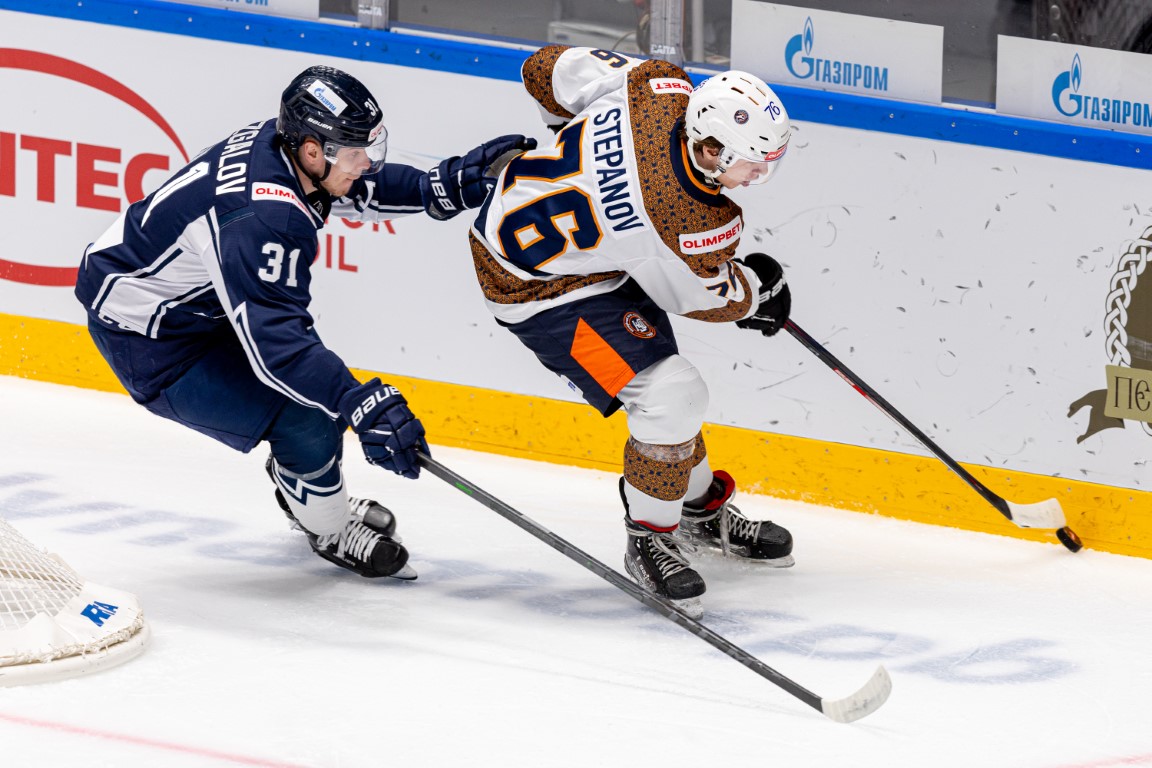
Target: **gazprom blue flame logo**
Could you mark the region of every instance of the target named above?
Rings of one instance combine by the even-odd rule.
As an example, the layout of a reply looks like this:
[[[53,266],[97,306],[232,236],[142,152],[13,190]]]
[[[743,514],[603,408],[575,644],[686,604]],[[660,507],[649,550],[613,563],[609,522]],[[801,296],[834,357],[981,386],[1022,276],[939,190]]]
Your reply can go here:
[[[784,51],[786,68],[796,78],[802,80],[811,79],[818,83],[826,83],[845,86],[861,90],[888,91],[888,68],[856,63],[838,59],[813,56],[815,44],[814,24],[811,17],[807,16],[802,33],[789,38]]]
[[[785,51],[785,64],[792,75],[800,79],[806,79],[812,76],[814,63],[811,54],[814,42],[814,27],[811,17],[807,17],[802,35],[796,35],[789,39]],[[800,62],[805,66],[803,71],[798,70],[795,65],[796,55],[801,52],[805,53]]]
[[[1078,95],[1083,75],[1081,59],[1076,53],[1070,69],[1057,75],[1052,85],[1052,96],[1055,107],[1062,114],[1069,117],[1077,116],[1081,111],[1082,107],[1081,97]],[[1067,95],[1067,103],[1063,97],[1070,90],[1074,92]]]
[[[1145,102],[1121,98],[1114,94],[1095,95],[1087,88],[1081,90],[1086,83],[1081,57],[1076,52],[1069,69],[1058,74],[1052,84],[1051,97],[1056,110],[1065,117],[1080,119],[1090,123],[1101,123],[1113,125],[1129,125],[1146,128],[1152,127],[1152,105]]]

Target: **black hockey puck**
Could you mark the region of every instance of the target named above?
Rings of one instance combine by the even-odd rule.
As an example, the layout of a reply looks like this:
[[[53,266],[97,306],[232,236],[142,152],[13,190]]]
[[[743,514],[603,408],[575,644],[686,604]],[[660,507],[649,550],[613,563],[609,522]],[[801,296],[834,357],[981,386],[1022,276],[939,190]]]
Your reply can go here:
[[[1083,548],[1083,544],[1078,535],[1068,527],[1064,527],[1056,530],[1056,535],[1060,542],[1071,552],[1078,552]]]

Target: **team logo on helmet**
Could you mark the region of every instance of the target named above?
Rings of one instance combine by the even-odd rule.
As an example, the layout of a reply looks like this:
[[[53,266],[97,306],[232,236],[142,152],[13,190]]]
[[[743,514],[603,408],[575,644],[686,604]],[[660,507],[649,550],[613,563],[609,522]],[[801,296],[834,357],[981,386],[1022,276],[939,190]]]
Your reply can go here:
[[[656,329],[645,319],[639,313],[633,312],[627,312],[623,319],[624,326],[629,333],[638,338],[645,339],[653,338],[656,334]]]
[[[347,103],[330,87],[318,80],[314,80],[307,88],[308,92],[320,103],[334,115],[340,115],[347,107]]]
[[[742,125],[748,122],[749,118],[747,111],[740,109],[734,113],[733,118],[736,123]]]

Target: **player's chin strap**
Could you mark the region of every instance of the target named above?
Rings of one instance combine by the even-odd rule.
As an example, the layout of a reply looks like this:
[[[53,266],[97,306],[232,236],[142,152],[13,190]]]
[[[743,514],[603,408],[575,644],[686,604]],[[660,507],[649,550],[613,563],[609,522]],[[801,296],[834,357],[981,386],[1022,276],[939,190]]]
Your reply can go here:
[[[328,218],[332,203],[332,196],[323,186],[323,181],[329,176],[332,169],[331,163],[325,157],[325,167],[322,177],[312,173],[302,165],[297,154],[299,148],[290,147],[279,134],[276,141],[285,151],[294,166],[311,181],[315,189],[306,195],[306,202],[319,216],[323,221]]]
[[[333,197],[328,191],[321,186],[318,186],[314,191],[306,195],[306,202],[318,215],[323,220],[327,220],[331,210]]]
[[[688,156],[692,165],[703,177],[706,184],[712,187],[720,187],[718,177],[728,169],[722,166],[718,163],[715,169],[709,170],[702,167],[697,160],[697,154],[696,150],[699,145],[694,139],[688,137]]]

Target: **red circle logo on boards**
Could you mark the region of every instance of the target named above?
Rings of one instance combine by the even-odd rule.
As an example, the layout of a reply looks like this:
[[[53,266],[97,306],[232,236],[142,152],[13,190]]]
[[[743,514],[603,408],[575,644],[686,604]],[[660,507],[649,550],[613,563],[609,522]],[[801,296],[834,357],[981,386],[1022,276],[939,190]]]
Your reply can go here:
[[[35,163],[37,173],[35,195],[39,202],[56,203],[55,168],[58,158],[71,158],[76,164],[77,186],[77,207],[116,212],[122,209],[123,197],[132,202],[144,197],[143,176],[150,171],[171,171],[168,155],[143,153],[126,158],[120,149],[64,140],[58,138],[8,132],[0,124],[0,199],[17,196],[17,159]],[[90,67],[71,60],[37,51],[0,47],[0,69],[21,70],[48,75],[77,83],[108,95],[142,115],[159,129],[173,144],[185,163],[189,160],[186,150],[170,124],[144,98],[122,83]],[[25,263],[0,257],[0,280],[41,286],[70,287],[76,283],[77,266],[56,267]],[[109,186],[123,189],[122,197],[107,195]],[[78,262],[82,244],[76,248]],[[63,126],[69,131],[76,126]]]

